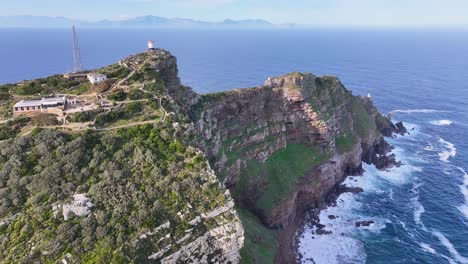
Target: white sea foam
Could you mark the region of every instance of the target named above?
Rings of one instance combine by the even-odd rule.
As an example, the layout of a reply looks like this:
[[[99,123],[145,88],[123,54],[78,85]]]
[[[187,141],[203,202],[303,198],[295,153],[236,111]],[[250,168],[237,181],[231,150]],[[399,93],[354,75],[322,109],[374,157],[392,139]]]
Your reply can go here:
[[[451,264],[456,264],[458,263],[451,258],[443,254],[438,253],[437,251],[428,244],[421,242],[417,243],[419,244],[423,251],[436,255],[440,256],[444,258]]]
[[[448,111],[443,111],[431,109],[410,109],[402,110],[399,109],[391,111],[391,113],[433,113],[442,112],[446,112]]]
[[[416,224],[420,226],[423,230],[427,230],[427,229],[421,219],[422,214],[425,212],[425,209],[419,200],[419,196],[418,196],[411,199],[414,209],[414,220]]]
[[[459,167],[458,168],[464,175],[463,183],[460,185],[460,189],[465,198],[465,202],[463,205],[459,206],[459,210],[463,213],[466,218],[468,219],[468,175],[466,171],[463,168]]]
[[[427,229],[421,219],[422,214],[426,211],[424,207],[419,200],[419,187],[423,184],[419,183],[416,183],[412,188],[412,193],[416,196],[412,198],[411,197],[411,201],[414,209],[413,216],[414,222],[424,230],[427,231]]]
[[[441,138],[439,138],[439,143],[443,144],[443,146],[445,149],[438,153],[439,157],[441,161],[448,162],[449,159],[455,157],[457,152],[456,152],[457,150],[454,144],[451,143]]]
[[[444,245],[450,253],[455,260],[460,263],[464,264],[468,264],[468,258],[460,254],[453,245],[441,232],[437,231],[433,231],[432,234],[438,238],[442,245]]]
[[[423,242],[419,243],[420,246],[424,251],[437,255],[437,253],[435,249],[434,249],[429,245],[425,243],[421,243]]]
[[[377,233],[384,229],[389,220],[367,216],[362,212],[362,203],[359,202],[359,194],[344,193],[338,198],[336,207],[330,207],[320,212],[320,223],[326,226],[324,230],[333,232],[330,234],[318,235],[314,233],[316,228],[307,227],[300,239],[299,246],[299,251],[302,255],[303,263],[312,263],[307,259],[312,259],[317,264],[365,263],[367,256],[362,242],[356,238],[356,234],[360,234],[364,236],[370,232]],[[373,192],[382,195],[392,195],[387,185],[385,189],[379,187],[384,175],[377,175],[377,173],[382,173],[373,166],[364,164],[364,168],[367,172],[361,177],[349,177],[345,180],[344,184],[351,187],[361,187],[367,192]],[[367,221],[368,219],[376,222],[367,227],[356,227],[356,221]],[[336,219],[329,219],[330,214],[336,216]]]
[[[428,145],[424,147],[424,150],[429,151],[436,151],[432,144],[430,143],[428,143]]]
[[[356,230],[355,223],[360,218],[352,211],[362,206],[353,196],[353,194],[345,193],[340,196],[335,207],[331,207],[321,211],[320,216],[320,222],[326,226],[325,230],[333,232],[331,234],[321,235],[314,234],[317,228],[307,227],[304,232],[299,244],[299,251],[302,255],[303,263],[311,263],[308,259],[312,258],[316,264],[329,264],[352,263],[365,263],[367,257],[364,248],[363,243],[357,239],[352,237],[353,232]],[[331,215],[339,217],[332,220],[327,217]]]
[[[369,174],[374,175],[378,177],[378,179],[382,179],[394,185],[399,185],[407,183],[413,173],[422,171],[421,167],[410,165],[409,160],[401,159],[404,165],[383,171],[379,170],[373,166],[364,166],[364,168]],[[398,147],[393,150],[393,152],[398,158],[405,157],[404,151]],[[372,180],[376,182],[376,179]]]
[[[453,124],[454,122],[450,120],[434,120],[430,122],[431,124],[441,126],[448,126]]]

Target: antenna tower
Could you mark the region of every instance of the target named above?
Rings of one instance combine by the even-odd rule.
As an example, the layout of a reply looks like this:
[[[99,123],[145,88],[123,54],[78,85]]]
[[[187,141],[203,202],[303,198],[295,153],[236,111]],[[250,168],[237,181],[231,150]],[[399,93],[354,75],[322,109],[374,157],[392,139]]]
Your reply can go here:
[[[79,50],[77,34],[75,28],[75,26],[72,27],[73,33],[73,43],[74,61],[74,68],[73,73],[77,73],[78,72],[83,71],[83,67],[81,61],[80,48]]]

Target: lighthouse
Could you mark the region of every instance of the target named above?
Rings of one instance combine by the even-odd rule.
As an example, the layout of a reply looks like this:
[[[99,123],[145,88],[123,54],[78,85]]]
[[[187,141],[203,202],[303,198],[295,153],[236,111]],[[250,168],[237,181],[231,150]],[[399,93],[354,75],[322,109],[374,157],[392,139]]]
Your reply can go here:
[[[155,41],[153,40],[149,40],[147,44],[148,48],[148,50],[154,50],[155,48]]]

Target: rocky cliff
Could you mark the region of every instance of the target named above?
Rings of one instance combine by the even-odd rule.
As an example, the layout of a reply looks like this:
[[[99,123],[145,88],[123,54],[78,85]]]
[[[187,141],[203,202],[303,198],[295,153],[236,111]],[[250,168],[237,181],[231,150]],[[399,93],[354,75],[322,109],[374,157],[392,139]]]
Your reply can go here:
[[[126,89],[144,89],[160,97],[156,109],[164,108],[163,118],[155,124],[109,131],[72,134],[43,131],[3,142],[0,154],[2,184],[0,190],[2,202],[0,214],[0,260],[7,262],[62,261],[70,263],[87,262],[118,263],[132,260],[137,263],[289,263],[297,261],[292,247],[294,233],[307,208],[320,208],[335,197],[345,176],[362,173],[362,162],[373,163],[380,168],[397,165],[393,156],[385,156],[391,148],[382,138],[404,130],[377,111],[370,98],[355,97],[337,78],[329,76],[319,77],[309,73],[293,73],[268,79],[259,87],[202,95],[181,84],[178,74],[176,58],[166,51],[158,49],[126,58],[110,69],[133,71]],[[143,109],[155,107],[150,99]],[[52,230],[47,232],[37,232],[39,227]]]
[[[246,243],[242,252],[243,262],[266,263],[274,261],[281,263],[295,261],[295,254],[290,254],[293,235],[298,222],[307,208],[320,208],[333,198],[346,175],[353,175],[362,173],[362,162],[372,163],[381,169],[398,164],[393,156],[386,156],[391,147],[383,138],[403,131],[394,125],[389,118],[380,114],[370,98],[355,96],[335,77],[329,76],[318,77],[310,73],[293,73],[278,77],[268,78],[262,86],[204,95],[195,94],[190,88],[182,86],[178,80],[175,60],[171,57],[168,64],[154,63],[153,68],[157,72],[163,72],[168,80],[165,90],[175,103],[180,115],[189,117],[186,121],[192,144],[203,151],[221,183],[232,192],[244,226]],[[257,227],[252,229],[249,225]]]
[[[267,228],[279,230],[286,230],[300,219],[304,210],[311,207],[320,208],[327,200],[334,196],[336,189],[347,175],[359,174],[362,170],[361,162],[373,163],[382,168],[397,164],[392,156],[386,157],[390,147],[383,138],[382,132],[393,134],[395,128],[388,118],[381,115],[372,104],[371,99],[353,96],[340,82],[337,78],[329,76],[319,77],[309,73],[292,73],[287,75],[268,79],[265,84],[259,87],[214,94],[203,95],[190,111],[196,133],[198,146],[203,149],[225,187],[232,190],[239,207],[245,208],[257,216]],[[281,253],[276,255],[276,262],[291,261],[291,257]],[[256,256],[256,252],[246,253],[252,262],[262,262],[263,258]],[[278,243],[290,243],[290,239]],[[247,239],[256,239],[251,237],[247,233]]]

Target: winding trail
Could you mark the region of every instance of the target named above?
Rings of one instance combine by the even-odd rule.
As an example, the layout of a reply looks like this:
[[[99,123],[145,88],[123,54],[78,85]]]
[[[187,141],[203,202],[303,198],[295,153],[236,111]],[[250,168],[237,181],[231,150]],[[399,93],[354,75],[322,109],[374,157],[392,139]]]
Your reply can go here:
[[[118,82],[119,83],[114,84],[108,92],[110,92],[114,90],[119,87],[119,86],[130,78],[135,74],[137,70],[135,68],[128,76]]]
[[[156,123],[159,120],[150,120],[148,121],[143,121],[139,122],[131,123],[124,125],[111,127],[105,128],[95,128],[92,130],[99,131],[106,131],[115,130],[119,129],[124,128],[141,125]]]

